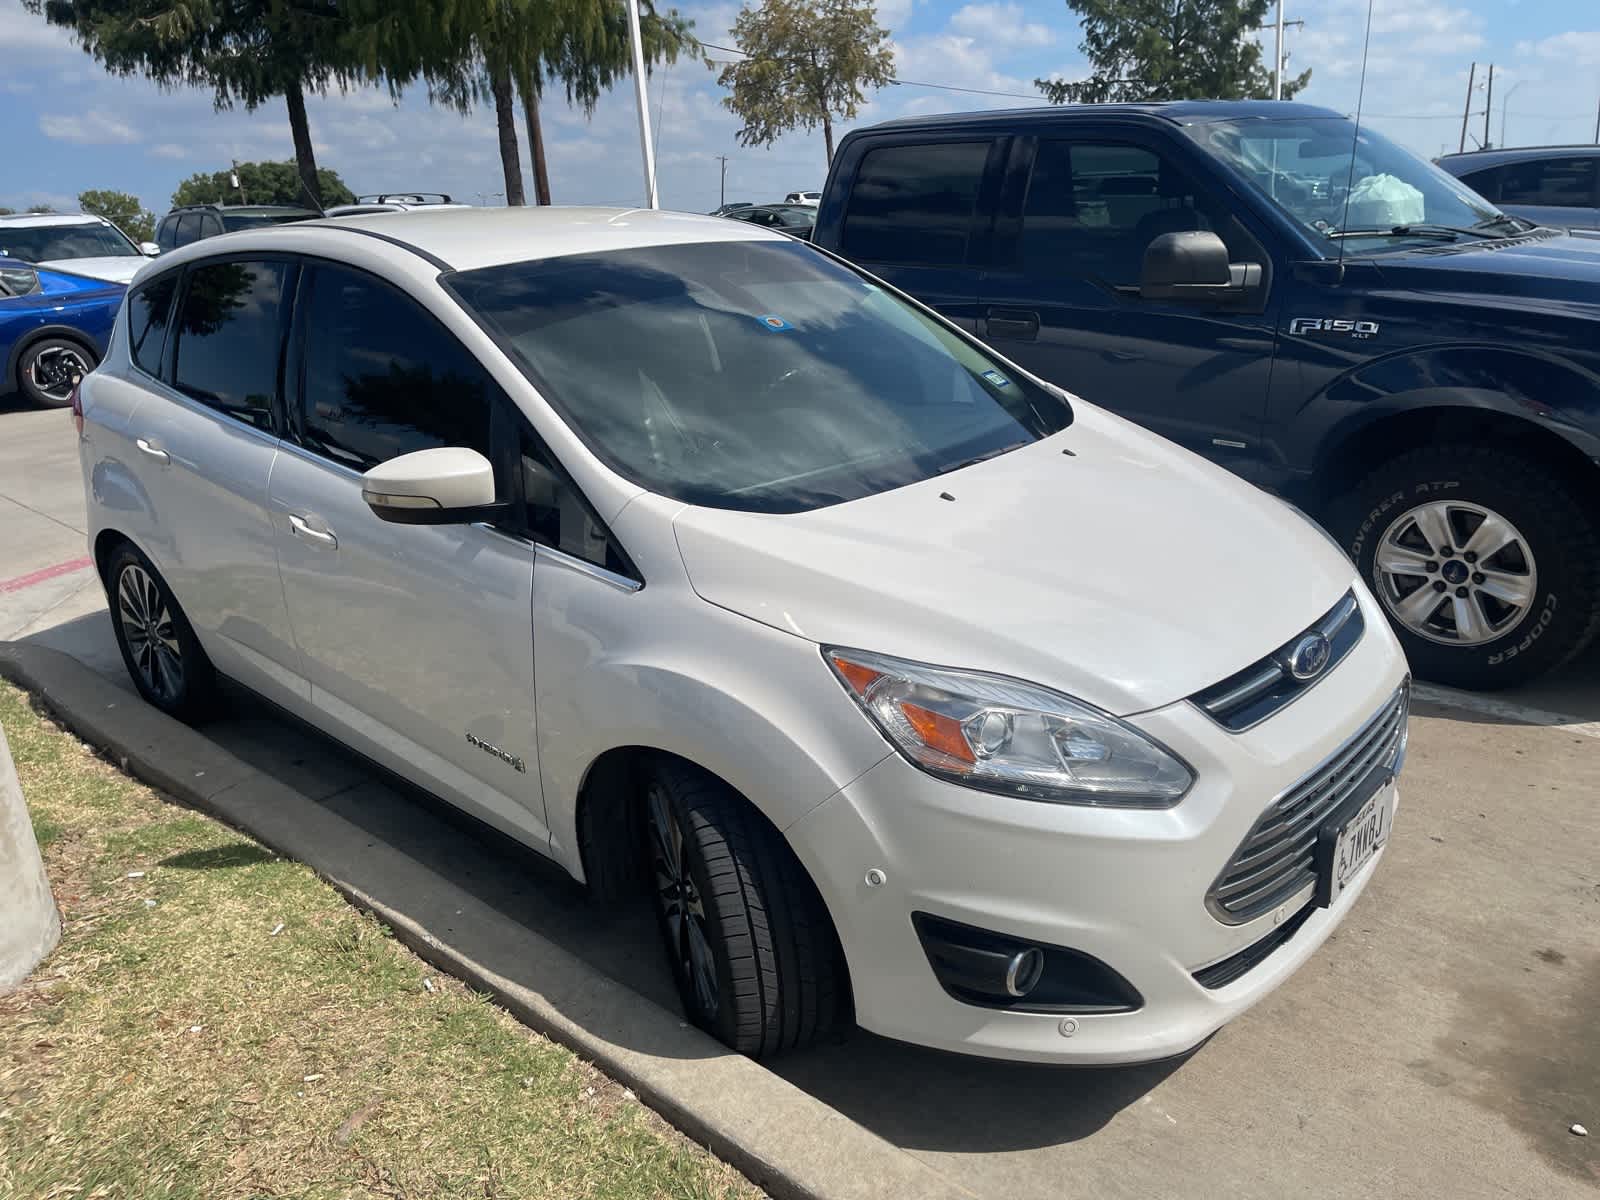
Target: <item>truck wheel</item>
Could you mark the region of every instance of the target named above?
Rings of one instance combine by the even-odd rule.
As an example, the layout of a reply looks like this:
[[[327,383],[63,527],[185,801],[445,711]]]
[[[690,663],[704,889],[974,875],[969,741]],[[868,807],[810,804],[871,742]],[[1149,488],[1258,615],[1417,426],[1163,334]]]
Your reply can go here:
[[[646,829],[658,924],[682,1001],[690,1020],[738,1052],[761,1059],[804,1046],[835,1025],[841,1010],[842,957],[821,899],[783,838],[745,799],[713,777],[676,762],[664,761],[648,770],[645,783]]]
[[[65,407],[70,404],[73,380],[89,373],[96,364],[95,355],[78,342],[63,338],[47,337],[31,344],[22,353],[17,366],[17,384],[22,393],[34,404],[41,407]]]
[[[1388,461],[1359,483],[1337,508],[1332,528],[1387,611],[1417,676],[1446,684],[1485,691],[1520,684],[1562,664],[1585,648],[1600,627],[1600,532],[1570,484],[1558,472],[1533,458],[1486,446],[1463,444],[1419,448]]]

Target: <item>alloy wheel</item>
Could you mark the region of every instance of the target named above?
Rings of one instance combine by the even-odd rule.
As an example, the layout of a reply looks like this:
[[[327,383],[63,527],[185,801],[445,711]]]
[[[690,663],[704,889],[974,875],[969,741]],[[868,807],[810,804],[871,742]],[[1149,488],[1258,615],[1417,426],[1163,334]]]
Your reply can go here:
[[[1522,533],[1504,517],[1483,506],[1455,501],[1436,501],[1417,506],[1395,519],[1379,541],[1373,566],[1380,596],[1391,614],[1409,630],[1434,642],[1457,646],[1484,644],[1509,632],[1529,613],[1538,591],[1535,559]]]
[[[29,379],[37,390],[55,401],[66,401],[70,396],[74,381],[89,373],[91,366],[82,352],[67,346],[49,346],[33,358],[28,367]]]
[[[130,564],[121,571],[117,587],[117,615],[131,659],[146,686],[153,695],[168,701],[175,700],[182,692],[184,676],[183,656],[172,615],[154,579],[141,566]]]
[[[716,1018],[720,1001],[715,961],[710,942],[703,899],[691,873],[685,839],[673,806],[661,786],[652,784],[647,795],[649,838],[657,899],[674,963],[681,980],[691,989],[701,1018],[708,1024]]]

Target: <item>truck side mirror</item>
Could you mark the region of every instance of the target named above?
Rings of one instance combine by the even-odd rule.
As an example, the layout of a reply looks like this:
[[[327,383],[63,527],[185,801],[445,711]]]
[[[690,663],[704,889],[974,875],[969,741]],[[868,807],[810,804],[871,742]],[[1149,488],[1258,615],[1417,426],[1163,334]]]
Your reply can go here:
[[[1145,250],[1138,292],[1143,299],[1211,299],[1240,294],[1260,284],[1262,271],[1258,264],[1230,264],[1226,246],[1215,233],[1208,231],[1182,231],[1163,234],[1155,238]]]

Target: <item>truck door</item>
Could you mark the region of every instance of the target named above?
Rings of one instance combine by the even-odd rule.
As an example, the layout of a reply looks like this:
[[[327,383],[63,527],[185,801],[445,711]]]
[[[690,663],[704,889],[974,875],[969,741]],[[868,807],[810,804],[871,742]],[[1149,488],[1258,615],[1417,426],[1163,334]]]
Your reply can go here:
[[[985,255],[992,216],[1001,185],[997,167],[1005,161],[1011,139],[988,134],[957,134],[931,141],[925,133],[901,139],[870,138],[850,148],[849,159],[836,168],[852,181],[838,239],[837,252],[925,303],[972,333],[977,328],[979,271]]]
[[[1006,172],[1006,191],[993,237],[993,265],[980,277],[979,334],[1003,354],[1044,378],[1249,476],[1261,455],[1261,433],[1275,342],[1270,262],[1259,240],[1229,207],[1226,191],[1203,186],[1159,140],[1135,130],[1086,128],[1017,139],[1013,153],[1023,164]],[[1231,262],[1261,263],[1262,282],[1245,296],[1178,301],[1141,299],[1138,286],[1144,251],[1160,234],[1210,229],[1228,245]]]

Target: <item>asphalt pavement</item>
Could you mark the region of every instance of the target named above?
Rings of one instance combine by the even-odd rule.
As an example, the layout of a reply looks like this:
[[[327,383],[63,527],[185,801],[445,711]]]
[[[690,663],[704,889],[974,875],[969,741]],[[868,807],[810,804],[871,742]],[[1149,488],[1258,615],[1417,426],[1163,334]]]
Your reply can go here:
[[[1392,844],[1356,912],[1305,968],[1262,1004],[1184,1060],[1138,1068],[1076,1070],[991,1063],[936,1054],[862,1034],[777,1063],[775,1071],[835,1113],[903,1149],[961,1190],[1014,1200],[1072,1197],[1578,1197],[1600,1190],[1600,837],[1594,816],[1600,773],[1600,652],[1555,677],[1491,700],[1426,689],[1418,706]],[[374,775],[363,763],[240,694],[226,717],[202,731],[239,760],[294,787],[359,831],[374,851],[369,893],[385,886],[376,862],[402,860],[475,896],[474,920],[503,927],[436,932],[508,943],[518,928],[536,932],[599,972],[670,1010],[674,999],[644,914],[598,914],[556,870],[459,822],[439,806]],[[69,416],[0,404],[0,639],[66,650],[130,695],[84,543],[83,498]],[[833,1154],[837,1141],[819,1121],[816,1154]],[[1596,1132],[1586,1139],[1569,1132],[1576,1122]]]

